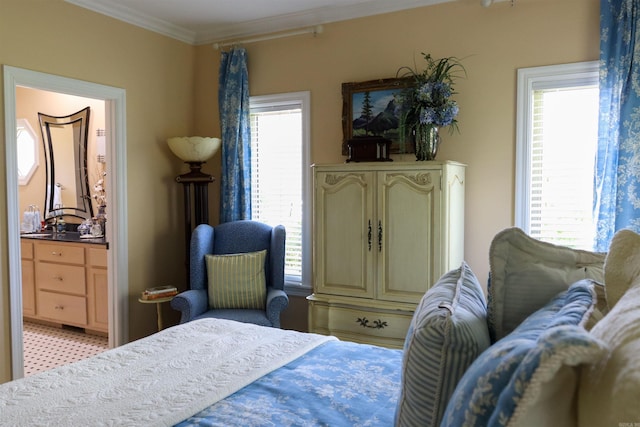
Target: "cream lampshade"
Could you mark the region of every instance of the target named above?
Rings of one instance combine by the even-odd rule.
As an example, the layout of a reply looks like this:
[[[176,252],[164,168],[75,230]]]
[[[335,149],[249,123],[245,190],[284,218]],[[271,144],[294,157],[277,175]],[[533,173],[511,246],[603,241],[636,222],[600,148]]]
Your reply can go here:
[[[194,137],[173,137],[168,139],[167,142],[173,154],[185,162],[204,162],[213,156],[219,149],[221,144],[220,138],[192,136]]]

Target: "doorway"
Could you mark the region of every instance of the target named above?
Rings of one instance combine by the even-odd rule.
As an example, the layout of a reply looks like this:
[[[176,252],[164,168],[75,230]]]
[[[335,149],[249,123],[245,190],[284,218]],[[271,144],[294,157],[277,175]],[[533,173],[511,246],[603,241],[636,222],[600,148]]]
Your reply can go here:
[[[108,348],[108,294],[105,241],[71,239],[76,233],[68,233],[58,238],[70,241],[32,238],[26,236],[40,233],[40,222],[28,221],[35,217],[50,223],[55,222],[58,215],[65,220],[67,231],[75,231],[86,220],[97,215],[99,202],[103,204],[103,191],[96,193],[96,186],[103,181],[106,164],[104,137],[105,131],[105,101],[101,100],[18,86],[16,90],[16,111],[18,127],[18,159],[19,179],[19,214],[22,218],[21,237],[23,324],[23,364],[25,376],[92,356]],[[74,251],[76,257],[60,263],[45,256],[47,250]],[[79,297],[84,300],[84,307],[73,315],[65,314],[68,310],[50,310],[52,304],[66,305],[72,310]],[[21,138],[20,124],[28,131],[42,127],[41,132],[33,132],[33,139]],[[57,211],[48,206],[52,199],[66,207]],[[49,185],[55,181],[56,195],[52,196]],[[31,164],[30,175],[23,172]],[[59,278],[50,283],[51,275]],[[62,288],[65,293],[58,293]]]
[[[17,88],[24,87],[105,101],[105,115],[106,141],[105,147],[107,187],[113,189],[107,196],[107,202],[110,207],[110,225],[107,229],[107,239],[109,246],[107,253],[108,289],[109,347],[116,347],[128,341],[128,306],[127,230],[126,165],[126,131],[125,90],[69,78],[8,66],[4,66],[5,127],[7,184],[7,235],[9,251],[11,342],[12,372],[13,380],[24,377],[23,364],[22,282],[20,248],[20,231],[18,226],[11,226],[20,223],[19,213],[16,116]]]

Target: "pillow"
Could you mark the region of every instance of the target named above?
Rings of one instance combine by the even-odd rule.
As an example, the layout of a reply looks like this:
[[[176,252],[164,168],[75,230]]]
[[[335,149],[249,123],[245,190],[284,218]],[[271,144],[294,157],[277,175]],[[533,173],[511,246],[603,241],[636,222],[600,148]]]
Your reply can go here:
[[[486,306],[484,294],[477,279],[467,264],[463,262],[460,268],[448,272],[425,294],[415,312],[405,340],[401,384],[401,393],[396,410],[396,426],[438,426],[450,397],[456,385],[468,367],[490,343],[486,321]]]
[[[605,264],[605,288],[610,311],[590,332],[593,336],[602,340],[608,344],[612,353],[600,363],[591,366],[582,366],[581,371],[581,385],[578,397],[578,420],[581,426],[632,425],[640,423],[640,307],[640,235],[628,230],[621,230],[614,235]]]
[[[213,309],[232,309],[236,308],[251,309],[265,309],[266,297],[266,280],[264,270],[266,250],[256,252],[222,255],[204,255],[207,269],[208,285],[209,307]]]
[[[602,344],[588,342],[586,334],[579,336],[582,340],[579,345],[587,347],[586,351],[574,353],[574,349],[565,349],[572,344],[571,338],[561,346],[560,361],[549,361],[541,357],[536,357],[536,352],[542,352],[543,357],[548,340],[553,344],[557,339],[551,330],[566,325],[578,326],[584,323],[593,307],[594,301],[591,281],[584,280],[574,284],[566,291],[562,292],[541,309],[532,314],[510,334],[496,343],[479,356],[463,376],[449,402],[444,415],[441,426],[482,426],[501,425],[517,412],[517,404],[511,401],[526,393],[526,388],[514,374],[521,372],[530,376],[538,369],[536,363],[542,364],[539,381],[550,374],[544,370],[555,369],[552,363],[580,363],[595,358],[601,354]],[[531,389],[528,401],[530,406],[535,406],[536,402],[546,399],[546,395],[552,393],[557,384],[550,384],[545,396],[541,396],[539,390]],[[570,407],[570,402],[558,403],[558,412]],[[573,399],[573,395],[562,395],[563,399]],[[551,363],[551,367],[544,367],[545,363]]]
[[[594,364],[608,353],[608,346],[603,342],[593,337],[581,326],[566,325],[552,328],[542,333],[535,345],[526,355],[515,371],[506,387],[501,393],[493,415],[490,424],[518,427],[559,426],[577,426],[577,421],[575,416],[576,394],[579,381],[579,365]]]
[[[603,266],[605,254],[572,249],[536,240],[530,237],[518,228],[509,228],[497,234],[491,243],[489,256],[490,260],[490,278],[488,288],[488,313],[489,329],[493,342],[503,338],[525,319],[529,315],[543,306],[552,298],[578,280],[588,278],[604,284]]]
[[[604,271],[605,279],[605,291],[608,308],[612,309],[621,298],[634,283],[640,279],[640,236],[631,230],[620,230],[614,236],[610,244],[609,252],[605,261]]]

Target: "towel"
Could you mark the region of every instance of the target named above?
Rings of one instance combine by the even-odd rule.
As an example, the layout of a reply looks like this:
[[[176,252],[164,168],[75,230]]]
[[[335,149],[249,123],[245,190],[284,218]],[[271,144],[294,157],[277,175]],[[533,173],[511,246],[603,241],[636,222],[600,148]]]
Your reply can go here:
[[[46,213],[46,217],[49,218],[56,216],[60,216],[64,214],[62,209],[55,209],[63,207],[61,191],[62,191],[62,186],[60,183],[56,183],[53,187],[54,188],[53,199],[53,210]],[[48,196],[50,194],[49,188],[47,189]]]
[[[58,183],[54,186],[53,205],[54,208],[58,207],[62,207],[61,188],[62,188],[60,184]]]

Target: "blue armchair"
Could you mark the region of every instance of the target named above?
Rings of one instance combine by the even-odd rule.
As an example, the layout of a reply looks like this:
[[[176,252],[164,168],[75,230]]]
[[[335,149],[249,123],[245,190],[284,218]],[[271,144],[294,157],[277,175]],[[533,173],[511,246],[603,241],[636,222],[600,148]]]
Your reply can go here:
[[[215,227],[205,224],[198,225],[193,231],[190,244],[190,289],[177,295],[171,302],[171,307],[181,312],[181,324],[192,320],[209,317],[226,319],[280,328],[280,314],[288,305],[288,298],[284,289],[285,228],[280,225],[273,227],[256,221],[240,220],[221,224]],[[265,272],[267,291],[265,310],[253,309],[212,309],[209,306],[207,272],[205,254],[222,255],[255,252],[267,249],[265,261]]]

